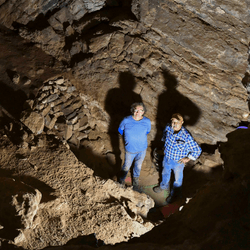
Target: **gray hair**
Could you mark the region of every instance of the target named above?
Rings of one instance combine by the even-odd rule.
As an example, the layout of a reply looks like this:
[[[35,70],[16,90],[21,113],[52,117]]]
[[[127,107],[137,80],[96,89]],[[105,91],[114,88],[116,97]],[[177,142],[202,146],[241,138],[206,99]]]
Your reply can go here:
[[[145,114],[147,110],[145,105],[141,102],[135,102],[137,103],[133,103],[131,106],[131,109],[130,110],[133,115],[134,113],[134,112],[137,106],[142,106],[143,108],[144,114]]]

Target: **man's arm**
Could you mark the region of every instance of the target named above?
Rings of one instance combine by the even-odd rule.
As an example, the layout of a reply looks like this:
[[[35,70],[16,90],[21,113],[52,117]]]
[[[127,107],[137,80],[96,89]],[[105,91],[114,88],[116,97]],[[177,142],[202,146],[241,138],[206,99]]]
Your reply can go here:
[[[163,135],[161,141],[165,142],[166,138],[166,135],[169,128],[169,124],[168,123],[163,132]]]
[[[145,134],[149,134],[151,130],[151,122],[149,118],[148,120],[148,126],[147,133]]]
[[[126,118],[124,118],[120,124],[118,130],[118,132],[122,135],[123,135],[125,127],[125,122]]]
[[[191,159],[192,160],[196,160],[200,155],[202,151],[200,147],[197,142],[193,139],[191,135],[189,135],[187,143],[188,143],[188,147],[189,153],[187,157]]]
[[[191,159],[189,157],[185,157],[181,159],[177,162],[180,163],[184,164],[190,161]]]
[[[190,161],[191,160],[196,160],[200,155],[202,151],[200,147],[197,142],[193,139],[193,137],[189,134],[186,141],[188,149],[189,152],[187,156],[183,158],[178,161],[179,163],[183,163],[184,164]]]
[[[124,132],[119,126],[118,131],[121,135],[123,135],[123,131]]]

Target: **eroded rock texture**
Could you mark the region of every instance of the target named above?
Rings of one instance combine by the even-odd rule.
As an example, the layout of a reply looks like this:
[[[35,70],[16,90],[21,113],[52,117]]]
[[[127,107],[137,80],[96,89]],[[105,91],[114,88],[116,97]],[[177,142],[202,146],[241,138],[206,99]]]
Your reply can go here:
[[[141,1],[137,0],[129,1],[79,1],[50,1],[45,3],[41,1],[31,2],[23,1],[19,4],[9,1],[3,1],[1,8],[1,20],[7,27],[17,29],[21,36],[35,43],[45,51],[72,67],[74,76],[79,79],[77,88],[98,102],[109,116],[110,132],[112,132],[132,102],[138,100],[137,96],[147,104],[149,110],[148,115],[153,121],[153,132],[150,139],[157,144],[163,128],[173,112],[179,111],[184,114],[187,126],[199,142],[212,144],[225,140],[225,134],[230,131],[242,121],[247,121],[249,112],[247,100],[248,96],[242,82],[249,73],[248,65],[249,33],[249,1],[232,1],[224,3],[217,1],[170,1],[153,0]],[[247,86],[248,81],[243,84]]]
[[[66,145],[68,149],[71,148],[80,160],[81,160],[94,170],[95,174],[104,178],[112,178],[119,172],[120,166],[115,159],[115,154],[112,153],[112,147],[110,138],[106,132],[107,130],[108,116],[104,113],[102,108],[98,102],[93,102],[89,101],[89,97],[79,92],[69,79],[64,79],[61,75],[46,81],[35,91],[36,95],[31,99],[27,99],[24,104],[24,109],[20,116],[20,121],[33,133],[37,135],[43,133],[54,136]],[[26,140],[22,141],[22,147],[28,147]],[[117,134],[117,139],[122,140],[120,139]],[[120,151],[124,151],[122,147]]]
[[[146,195],[133,191],[131,187],[126,189],[116,182],[94,176],[92,170],[77,160],[73,153],[51,135],[34,135],[30,133],[25,139],[27,147],[17,146],[12,143],[11,130],[4,135],[1,130],[0,155],[1,175],[7,175],[11,173],[12,178],[1,178],[1,193],[0,240],[1,244],[6,241],[26,249],[40,249],[50,246],[57,246],[64,245],[74,238],[79,238],[79,244],[84,244],[84,236],[95,234],[94,238],[101,244],[113,244],[131,239],[145,233],[153,228],[154,224],[146,219],[149,211],[154,205],[154,201]],[[20,128],[18,124],[13,124],[13,130]]]
[[[144,101],[148,108],[147,116],[152,120],[152,131],[148,138],[153,147],[159,143],[162,131],[173,112],[181,112],[185,118],[185,124],[199,143],[212,144],[227,140],[226,135],[237,127],[242,121],[249,122],[250,67],[249,62],[249,1],[233,1],[139,0],[108,0],[92,1],[88,0],[14,1],[0,0],[0,23],[25,39],[27,43],[21,41],[15,53],[20,49],[23,58],[16,61],[12,59],[14,49],[7,46],[11,38],[0,42],[7,60],[1,62],[4,82],[12,81],[9,85],[17,90],[23,89],[30,93],[27,97],[17,91],[5,91],[20,100],[8,110],[2,102],[4,95],[1,91],[1,113],[16,116],[23,110],[21,121],[25,126],[13,120],[1,131],[0,152],[2,195],[1,209],[9,212],[0,222],[1,245],[7,242],[28,249],[41,249],[48,246],[60,246],[77,237],[81,246],[85,240],[84,236],[95,234],[100,244],[115,244],[144,234],[155,226],[144,218],[153,206],[153,201],[145,195],[123,188],[111,180],[96,177],[91,169],[80,163],[67,147],[68,143],[85,148],[84,156],[94,152],[106,155],[109,162],[115,162],[113,151],[118,150],[117,127],[122,118],[129,113],[129,106],[136,101]],[[248,172],[249,130],[240,130],[228,135],[228,142],[211,154],[203,154],[194,170],[215,172],[218,166],[224,165],[223,176],[216,181],[194,191],[193,199],[178,213],[137,241],[130,242],[137,249],[209,249],[236,249],[240,246],[245,250],[249,245],[249,176]],[[44,59],[44,55],[33,48],[33,43],[49,55],[46,60],[32,59],[32,51]],[[128,249],[131,245],[122,244],[111,248]],[[56,68],[58,77],[48,69],[52,64]],[[98,169],[103,169],[104,161],[100,159]],[[66,246],[62,249],[74,249],[82,247]],[[18,64],[23,64],[23,72],[18,71]],[[25,67],[26,60],[35,64]],[[106,168],[104,177],[111,177]],[[25,53],[20,48],[22,44],[26,46]],[[96,172],[96,161],[91,167]],[[92,153],[91,160],[98,157]],[[21,104],[26,99],[24,110]],[[104,250],[112,247],[105,245]]]
[[[1,177],[1,211],[5,216],[1,216],[1,224],[2,228],[1,228],[4,233],[5,237],[12,240],[18,235],[17,228],[21,229],[26,228],[28,229],[33,227],[33,221],[34,217],[37,213],[38,208],[42,197],[41,192],[19,181],[15,181],[15,179]]]

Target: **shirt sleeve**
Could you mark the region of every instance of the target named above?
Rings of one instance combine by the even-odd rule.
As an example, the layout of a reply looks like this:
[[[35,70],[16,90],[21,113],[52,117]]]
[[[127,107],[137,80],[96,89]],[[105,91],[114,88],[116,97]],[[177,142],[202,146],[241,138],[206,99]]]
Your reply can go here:
[[[169,125],[167,125],[164,130],[163,132],[163,136],[161,140],[161,141],[165,141],[166,140],[166,136]]]
[[[119,126],[118,131],[121,135],[123,135],[123,131]]]
[[[121,135],[123,135],[125,126],[125,119],[123,119],[119,126],[118,131]]]
[[[145,134],[149,134],[151,130],[151,122],[149,118],[148,120],[148,126],[147,133]]]
[[[193,139],[191,135],[188,135],[187,146],[188,144],[188,149],[189,153],[187,157],[191,159],[192,160],[196,160],[200,155],[202,151],[200,147],[197,142]]]

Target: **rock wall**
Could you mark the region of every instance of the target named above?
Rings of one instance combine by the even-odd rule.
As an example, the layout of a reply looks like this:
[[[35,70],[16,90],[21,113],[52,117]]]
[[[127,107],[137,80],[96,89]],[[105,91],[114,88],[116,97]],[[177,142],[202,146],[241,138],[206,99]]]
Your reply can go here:
[[[172,113],[177,111],[183,113],[188,128],[200,143],[216,144],[217,141],[224,141],[226,133],[230,132],[242,121],[248,121],[249,113],[247,100],[248,95],[242,81],[249,70],[248,60],[249,38],[249,1],[232,1],[224,3],[217,1],[197,1],[152,0],[142,1],[138,0],[128,1],[53,1],[48,2],[38,1],[32,4],[25,0],[18,5],[4,0],[0,7],[1,13],[1,22],[8,27],[17,30],[21,36],[35,43],[45,51],[65,63],[72,69],[72,73],[78,80],[76,87],[86,95],[90,96],[100,104],[109,116],[109,123],[118,124],[120,117],[117,112],[124,114],[137,94],[148,106],[148,117],[152,119],[153,129],[150,140],[157,143],[163,128],[168,121]],[[114,97],[120,94],[119,99]]]
[[[242,121],[249,122],[248,100],[250,79],[249,54],[249,1],[243,1],[180,1],[79,1],[0,1],[0,19],[3,24],[60,61],[65,67],[68,77],[47,79],[37,92],[35,98],[28,98],[21,120],[30,130],[13,122],[0,131],[1,199],[0,244],[12,244],[28,249],[41,249],[48,246],[57,246],[65,244],[77,237],[79,247],[66,246],[59,249],[91,248],[83,245],[86,241],[85,236],[96,234],[97,241],[111,245],[119,242],[126,241],[150,231],[155,225],[145,219],[154,202],[145,195],[136,193],[131,188],[123,189],[116,182],[97,177],[66,148],[67,143],[88,147],[101,155],[112,148],[109,135],[116,133],[120,119],[128,113],[131,102],[143,100],[148,108],[147,116],[151,118],[153,130],[149,139],[156,144],[172,112],[179,111],[185,114],[185,124],[199,142],[213,144],[226,139],[226,134],[232,130]],[[249,245],[249,130],[237,130],[228,136],[228,142],[219,147],[223,161],[224,176],[213,183],[202,187],[184,208],[152,231],[136,240],[114,246],[104,246],[103,249],[153,249],[236,249],[240,246],[246,250]],[[216,165],[222,164],[218,149],[214,155],[203,154],[194,170],[209,169],[216,173]],[[34,80],[23,81],[13,65],[8,67],[15,73],[11,79],[17,87],[27,84],[32,88]],[[113,154],[107,154],[107,160],[114,160]],[[40,72],[38,63],[32,71]],[[100,162],[100,170],[105,164]]]

